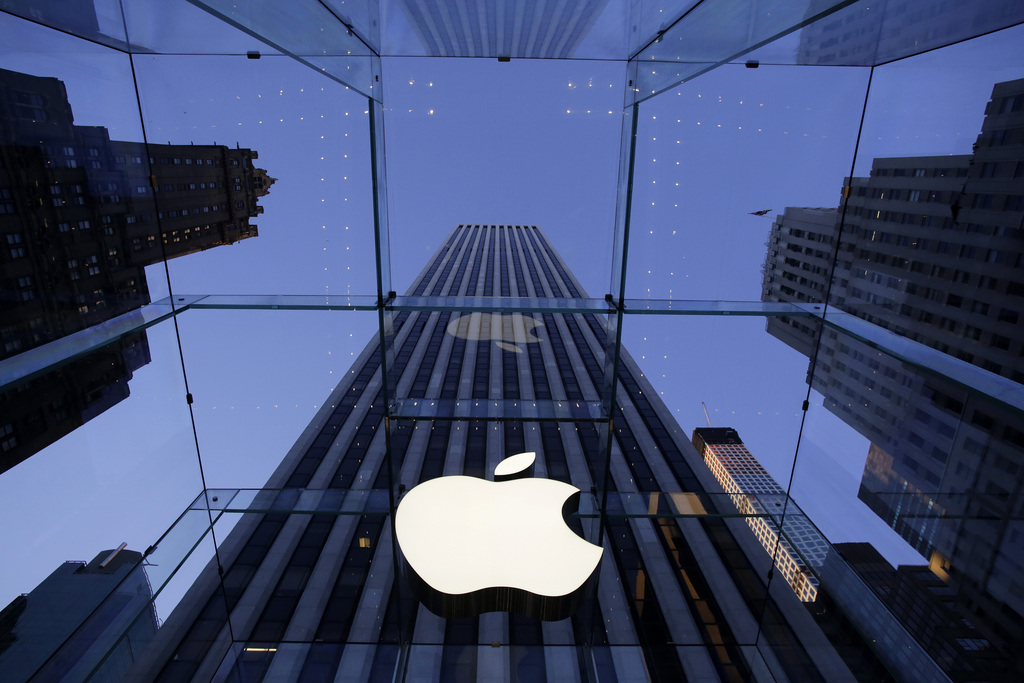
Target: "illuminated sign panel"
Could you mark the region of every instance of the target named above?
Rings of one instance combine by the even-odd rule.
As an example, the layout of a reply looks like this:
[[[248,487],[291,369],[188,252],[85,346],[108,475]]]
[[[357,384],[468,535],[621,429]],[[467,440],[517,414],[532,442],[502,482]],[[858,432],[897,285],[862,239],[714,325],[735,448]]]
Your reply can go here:
[[[565,517],[578,509],[580,491],[575,487],[556,480],[529,478],[536,454],[522,453],[502,461],[495,469],[496,482],[461,475],[436,478],[416,486],[405,495],[396,512],[396,536],[405,561],[404,570],[423,604],[439,615],[456,619],[492,611],[510,611],[545,620],[564,619],[575,611],[595,574],[604,549],[581,538],[565,524]]]

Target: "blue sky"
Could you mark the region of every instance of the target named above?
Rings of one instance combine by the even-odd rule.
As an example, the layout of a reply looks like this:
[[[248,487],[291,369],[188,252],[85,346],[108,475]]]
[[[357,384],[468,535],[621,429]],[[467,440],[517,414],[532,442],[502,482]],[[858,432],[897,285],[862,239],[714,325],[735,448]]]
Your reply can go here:
[[[608,291],[625,65],[606,61],[550,62],[391,58],[384,61],[393,288],[403,292],[456,223],[523,223],[540,225],[592,297]],[[837,206],[843,177],[850,171],[868,71],[864,69],[726,66],[642,105],[627,292],[637,298],[758,300],[760,269],[771,221],[748,212],[790,206]],[[237,144],[259,150],[259,165],[279,180],[263,203],[259,237],[149,269],[154,299],[167,293],[167,274],[176,293],[372,294],[373,254],[366,103],[361,96],[284,57],[138,56],[134,60],[146,137],[152,142]],[[156,540],[201,488],[174,327],[167,322],[148,332],[153,362],[136,372],[128,399],[0,478],[0,514],[23,523],[5,526],[0,548],[16,549],[25,561],[0,569],[0,605],[34,585],[65,559],[86,559],[123,541],[140,550]],[[194,311],[179,317],[179,332],[208,486],[259,487],[375,330],[374,313]],[[755,455],[785,487],[793,463],[808,361],[765,333],[762,319],[626,316],[624,343],[687,431],[705,424],[702,400],[715,426],[734,426]],[[993,83],[1024,75],[1019,29],[876,69],[856,171],[864,173],[875,156],[969,153]],[[128,58],[0,15],[0,67],[64,79],[78,124],[107,126],[115,139],[143,139]],[[833,541],[873,540],[895,561],[917,558],[854,498],[868,444],[813,400],[796,472],[793,495]]]

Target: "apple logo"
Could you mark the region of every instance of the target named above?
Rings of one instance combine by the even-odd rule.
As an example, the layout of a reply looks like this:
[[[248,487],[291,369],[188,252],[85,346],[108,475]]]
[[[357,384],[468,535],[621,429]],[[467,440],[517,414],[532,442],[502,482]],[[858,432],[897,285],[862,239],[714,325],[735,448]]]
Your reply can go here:
[[[545,325],[531,316],[518,313],[509,314],[474,312],[455,317],[447,326],[447,333],[455,337],[470,340],[491,339],[498,346],[507,351],[522,353],[523,349],[516,343],[514,331],[520,324],[526,335],[522,341],[533,344],[541,339],[534,334],[535,329]],[[483,331],[486,322],[487,331]]]
[[[508,611],[543,620],[562,620],[575,612],[595,578],[604,549],[581,538],[565,522],[566,516],[578,510],[580,489],[562,482],[531,477],[536,453],[528,452],[508,457],[494,468],[495,481],[460,475],[438,477],[418,485],[407,492],[396,510],[395,526],[397,542],[404,559],[402,569],[423,604],[443,618],[463,618],[493,611]]]

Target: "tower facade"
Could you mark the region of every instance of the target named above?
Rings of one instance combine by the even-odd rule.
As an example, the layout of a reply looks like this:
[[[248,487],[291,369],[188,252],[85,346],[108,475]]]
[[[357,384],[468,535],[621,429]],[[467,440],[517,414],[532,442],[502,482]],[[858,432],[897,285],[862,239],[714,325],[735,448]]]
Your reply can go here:
[[[147,663],[136,668],[134,680],[203,680],[235,671],[245,680],[393,680],[439,680],[495,677],[511,680],[735,680],[765,677],[769,669],[800,680],[846,680],[850,673],[786,583],[766,580],[772,563],[742,520],[733,516],[719,486],[632,359],[623,355],[613,420],[587,415],[603,381],[605,323],[595,314],[461,312],[450,309],[393,313],[395,405],[385,420],[379,342],[371,341],[248,508],[219,550],[219,558],[203,572],[160,631]],[[595,591],[572,617],[545,622],[501,611],[463,619],[442,619],[415,600],[401,576],[389,511],[412,486],[436,477],[459,473],[487,479],[503,457],[526,451],[537,452],[536,475],[569,483],[583,491],[580,513],[568,520],[577,533],[605,548]],[[543,297],[578,298],[586,295],[538,228],[521,225],[459,225],[410,288],[409,296]],[[606,458],[602,430],[610,430],[610,458]]]
[[[740,513],[746,515],[746,521],[762,546],[775,560],[776,566],[802,602],[815,602],[820,584],[811,567],[822,567],[830,550],[828,542],[795,503],[788,501],[786,492],[761,465],[740,439],[736,430],[727,428],[698,428],[693,431],[693,444]],[[780,534],[780,527],[784,524],[786,534]]]

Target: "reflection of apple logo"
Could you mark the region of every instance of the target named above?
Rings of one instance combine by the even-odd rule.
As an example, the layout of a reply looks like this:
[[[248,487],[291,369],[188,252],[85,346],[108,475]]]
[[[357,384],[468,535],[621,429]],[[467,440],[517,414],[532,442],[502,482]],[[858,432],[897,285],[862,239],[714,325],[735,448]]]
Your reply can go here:
[[[395,526],[398,544],[405,559],[403,570],[423,603],[436,614],[449,618],[462,618],[492,611],[509,611],[544,620],[564,619],[574,613],[595,576],[604,548],[587,542],[566,525],[565,517],[578,509],[580,489],[559,481],[529,477],[536,456],[531,451],[507,458],[495,467],[495,482],[462,475],[438,477],[416,486],[405,495],[396,512]]]
[[[522,354],[522,349],[517,345],[514,331],[520,324],[525,332],[524,343],[534,343],[541,340],[534,334],[534,330],[545,325],[531,316],[517,313],[512,314],[488,313],[475,312],[455,317],[447,326],[447,332],[454,337],[470,340],[492,339],[501,349]],[[487,331],[483,329],[486,323]]]

